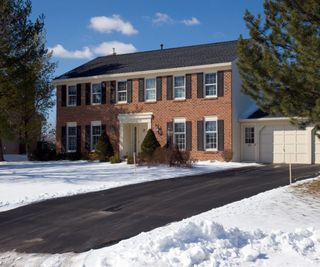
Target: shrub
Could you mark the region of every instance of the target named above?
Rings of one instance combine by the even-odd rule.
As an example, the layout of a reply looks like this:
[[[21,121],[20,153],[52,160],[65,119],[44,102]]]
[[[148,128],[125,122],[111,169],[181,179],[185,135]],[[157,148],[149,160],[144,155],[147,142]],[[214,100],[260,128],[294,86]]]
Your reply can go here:
[[[120,159],[119,155],[113,155],[115,156],[111,156],[110,159],[110,163],[113,164],[117,163],[121,163],[121,159]]]
[[[83,158],[80,152],[73,152],[71,153],[60,153],[56,155],[56,160],[72,160],[70,161],[81,160]]]
[[[37,144],[36,148],[32,154],[32,160],[44,161],[55,160],[56,158],[56,154],[55,145],[52,143],[47,142],[43,141],[38,141]]]
[[[101,162],[109,161],[109,158],[113,156],[114,155],[114,151],[108,135],[104,132],[100,137],[96,146],[95,152]]]
[[[87,155],[88,159],[89,160],[93,161],[98,160],[100,159],[98,154],[94,152],[92,152]]]
[[[128,156],[127,159],[127,164],[134,164],[134,160],[133,156]]]
[[[152,129],[149,129],[141,145],[141,151],[144,156],[148,156],[151,157],[154,152],[160,145]]]

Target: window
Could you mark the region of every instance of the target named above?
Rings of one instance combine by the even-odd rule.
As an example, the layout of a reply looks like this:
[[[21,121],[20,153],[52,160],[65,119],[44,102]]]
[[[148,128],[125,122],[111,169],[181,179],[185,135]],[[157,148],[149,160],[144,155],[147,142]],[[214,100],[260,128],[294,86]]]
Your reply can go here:
[[[156,79],[152,78],[150,79],[146,79],[145,84],[145,100],[148,101],[155,101],[156,99]]]
[[[186,148],[186,125],[185,121],[175,121],[174,124],[174,141],[173,139],[175,146],[176,144],[179,149],[180,150],[185,150]]]
[[[91,150],[95,150],[97,144],[100,137],[102,133],[101,132],[101,126],[100,122],[98,123],[92,123],[91,126]]]
[[[68,99],[67,97],[68,101],[67,102],[68,106],[76,106],[77,102],[77,89],[75,85],[71,85],[73,86],[68,86]]]
[[[127,102],[127,82],[125,81],[119,81],[117,85],[118,85],[117,96],[117,102]]]
[[[76,152],[77,148],[77,129],[76,125],[68,125],[67,128],[67,151],[70,152]]]
[[[204,93],[205,97],[213,97],[217,96],[217,77],[216,73],[209,73],[205,74]]]
[[[183,76],[177,76],[175,77],[174,78],[174,98],[177,99],[185,99],[185,77]]]
[[[91,103],[94,104],[101,104],[101,97],[102,99],[101,94],[102,90],[101,89],[101,84],[99,83],[97,84],[92,84],[92,89],[91,94],[92,92],[91,99]]]
[[[245,143],[248,144],[254,144],[254,127],[246,127],[245,130]]]
[[[217,123],[216,119],[205,119],[204,132],[205,130],[205,150],[216,150],[217,148]]]

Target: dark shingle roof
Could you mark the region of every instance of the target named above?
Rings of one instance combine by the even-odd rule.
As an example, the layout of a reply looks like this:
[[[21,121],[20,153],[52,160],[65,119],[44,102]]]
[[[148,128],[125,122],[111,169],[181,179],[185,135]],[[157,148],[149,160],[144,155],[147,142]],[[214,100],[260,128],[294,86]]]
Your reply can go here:
[[[97,75],[125,73],[131,72],[172,68],[210,64],[230,62],[236,59],[236,47],[237,41],[229,41],[227,42],[215,43],[182,47],[159,50],[140,52],[128,54],[114,55],[99,57],[80,66],[56,78],[57,79],[65,79],[72,78],[93,76]]]

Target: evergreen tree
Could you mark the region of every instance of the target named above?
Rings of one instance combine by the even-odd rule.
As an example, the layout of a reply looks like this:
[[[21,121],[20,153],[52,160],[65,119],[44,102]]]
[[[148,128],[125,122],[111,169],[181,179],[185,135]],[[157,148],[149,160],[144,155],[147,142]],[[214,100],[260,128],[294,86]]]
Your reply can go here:
[[[152,129],[149,129],[141,145],[141,150],[143,154],[148,156],[152,156],[153,152],[159,147],[160,147],[160,145]]]
[[[104,162],[105,161],[109,161],[110,157],[111,157],[114,155],[114,151],[108,135],[104,132],[100,137],[96,146],[95,152],[98,156],[100,161]]]
[[[0,6],[0,69],[0,111],[4,123],[0,123],[0,139],[9,137],[14,138],[19,138],[26,146],[26,153],[30,156],[30,144],[38,140],[44,122],[48,111],[54,105],[53,92],[54,88],[51,84],[52,74],[56,65],[50,62],[51,55],[45,47],[44,17],[42,15],[33,22],[29,19],[32,8],[30,0],[2,0]],[[2,151],[0,149],[0,161]]]
[[[255,17],[248,10],[243,17],[250,32],[250,39],[244,39],[240,36],[238,47],[238,67],[243,81],[242,88],[243,92],[253,98],[262,110],[272,114],[278,114],[291,117],[292,121],[303,127],[311,123],[320,128],[320,12],[320,2],[316,0],[307,0],[303,1],[293,0],[264,0],[264,7],[265,19],[260,15]],[[305,118],[296,120],[294,117]]]

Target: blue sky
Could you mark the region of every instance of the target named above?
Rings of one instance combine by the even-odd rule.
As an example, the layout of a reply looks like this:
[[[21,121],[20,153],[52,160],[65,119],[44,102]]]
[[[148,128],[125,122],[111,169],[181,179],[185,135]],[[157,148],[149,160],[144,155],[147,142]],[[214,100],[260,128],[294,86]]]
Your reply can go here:
[[[222,1],[214,0],[191,1],[187,0],[119,0],[115,1],[101,0],[81,1],[77,0],[53,1],[33,0],[33,16],[45,14],[45,25],[47,33],[47,46],[53,50],[53,60],[59,64],[54,75],[59,75],[80,65],[95,57],[112,53],[113,46],[118,53],[159,49],[161,42],[165,48],[238,39],[240,33],[247,37],[248,33],[242,18],[246,8],[255,14],[263,12],[263,0],[226,0]],[[50,121],[55,122],[54,112],[51,112]]]

